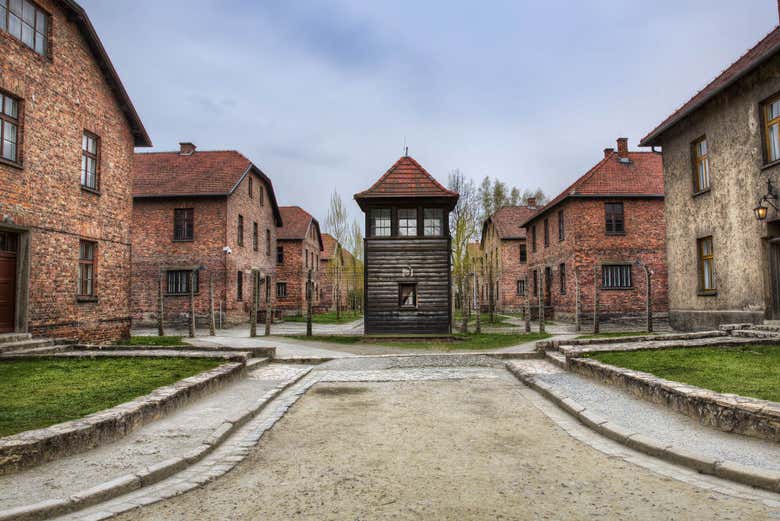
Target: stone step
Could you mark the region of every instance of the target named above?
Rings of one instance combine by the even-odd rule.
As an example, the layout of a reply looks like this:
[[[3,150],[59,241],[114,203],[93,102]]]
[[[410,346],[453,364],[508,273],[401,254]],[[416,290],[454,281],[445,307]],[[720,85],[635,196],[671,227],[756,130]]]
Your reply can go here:
[[[558,351],[545,351],[545,360],[550,362],[563,369],[567,369],[566,362],[566,358],[564,354]]]
[[[762,331],[769,332],[780,333],[780,325],[776,324],[765,323],[763,324],[759,324],[751,326],[749,330],[758,331]]]
[[[30,339],[19,341],[0,344],[0,353],[5,353],[14,352],[16,353],[29,351],[33,349],[52,346],[56,345],[58,343],[54,339],[46,338],[36,338],[34,339],[30,338]]]
[[[246,363],[246,370],[253,370],[266,365],[270,362],[270,358],[249,358]]]
[[[28,340],[32,338],[32,335],[29,333],[5,333],[0,335],[0,345],[8,343],[18,342]]]

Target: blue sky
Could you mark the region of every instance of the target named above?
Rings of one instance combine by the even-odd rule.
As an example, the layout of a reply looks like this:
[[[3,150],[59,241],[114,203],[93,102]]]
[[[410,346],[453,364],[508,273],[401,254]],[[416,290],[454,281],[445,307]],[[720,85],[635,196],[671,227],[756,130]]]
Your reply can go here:
[[[299,204],[324,222],[330,192],[339,190],[354,218],[361,215],[351,196],[368,186],[402,154],[405,139],[411,154],[441,181],[456,167],[478,181],[487,174],[524,189],[540,187],[553,196],[586,171],[619,136],[628,136],[630,147],[778,24],[776,0],[541,1],[462,2],[458,1],[272,0],[82,0],[158,150],[176,150],[179,141],[192,141],[202,149],[239,149],[272,178],[280,204]]]

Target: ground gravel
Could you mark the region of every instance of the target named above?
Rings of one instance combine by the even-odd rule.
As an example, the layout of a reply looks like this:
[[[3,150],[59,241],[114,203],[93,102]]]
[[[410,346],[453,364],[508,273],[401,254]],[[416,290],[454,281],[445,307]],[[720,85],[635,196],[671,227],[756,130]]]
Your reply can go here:
[[[318,384],[310,390],[266,436],[246,460],[230,473],[198,490],[122,515],[121,521],[216,519],[243,520],[416,520],[473,519],[536,520],[767,520],[779,514],[761,503],[730,497],[658,475],[638,466],[605,455],[573,439],[521,396],[518,384],[508,377],[491,379],[423,382],[339,383]]]

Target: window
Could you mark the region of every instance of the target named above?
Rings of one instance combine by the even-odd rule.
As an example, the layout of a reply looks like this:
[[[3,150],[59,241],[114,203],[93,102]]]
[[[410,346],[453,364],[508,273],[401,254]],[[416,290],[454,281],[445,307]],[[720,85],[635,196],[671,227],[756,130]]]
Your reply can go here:
[[[564,262],[559,265],[559,272],[560,294],[566,294],[566,266]]]
[[[536,225],[534,224],[531,228],[532,251],[535,252],[537,251],[536,230]]]
[[[284,250],[282,246],[277,246],[277,263],[279,264],[283,264],[284,262]]]
[[[199,290],[199,272],[194,272],[190,270],[175,270],[166,272],[167,286],[167,294],[174,295],[190,294],[190,274],[194,274],[193,278],[194,282],[193,293],[197,293]]]
[[[618,289],[631,288],[632,286],[631,273],[631,265],[602,265],[602,287],[606,289]]]
[[[518,296],[524,296],[526,292],[525,284],[525,280],[521,279],[518,279],[516,285],[516,292]]]
[[[39,54],[45,56],[48,52],[48,29],[49,19],[48,15],[28,0],[0,0],[0,30],[6,31]]]
[[[400,236],[417,236],[417,209],[398,209],[398,232]]]
[[[248,179],[248,193],[250,198],[252,198],[254,197],[253,186],[253,179],[250,174],[250,176]]]
[[[527,247],[525,243],[526,242],[521,242],[519,246],[519,262],[525,264],[523,263],[527,263]]]
[[[265,229],[265,252],[266,256],[270,256],[271,254],[271,234],[269,229]]]
[[[713,241],[711,236],[702,238],[697,241],[697,246],[699,261],[698,260],[699,282],[699,287],[701,292],[714,292],[716,288],[714,264],[714,260]]]
[[[239,246],[244,246],[244,225],[243,216],[239,214],[238,218],[237,229],[237,242]]]
[[[259,206],[264,206],[264,190],[262,184],[259,188]]]
[[[236,286],[236,299],[239,301],[243,301],[243,272],[239,270],[237,273]]]
[[[558,213],[558,229],[559,241],[563,241],[565,236],[565,234],[564,213],[561,209]]]
[[[253,222],[253,234],[252,238],[253,244],[253,251],[259,251],[259,235],[258,224],[257,222]]]
[[[623,234],[625,230],[624,227],[624,212],[623,203],[605,203],[606,229],[606,234]]]
[[[84,130],[82,141],[81,186],[94,190],[98,190],[98,160],[99,140],[97,136]]]
[[[416,289],[417,285],[413,283],[403,283],[399,285],[399,306],[402,308],[417,308],[417,294]]]
[[[97,244],[94,242],[84,240],[80,240],[79,249],[79,262],[78,285],[78,296],[94,297],[95,293],[95,264]]]
[[[710,177],[708,155],[708,146],[706,137],[702,137],[692,144],[693,150],[694,172],[694,192],[697,193],[709,190],[710,186]]]
[[[194,237],[194,209],[190,208],[185,209],[174,209],[174,241],[192,241]]]
[[[442,236],[443,209],[432,209],[426,208],[424,211],[424,236]]]
[[[18,147],[19,143],[20,103],[18,100],[7,95],[0,94],[0,157],[6,160],[19,163],[19,152]]]
[[[548,218],[545,218],[543,222],[544,232],[544,246],[547,247],[549,246],[549,222]]]
[[[286,298],[287,296],[287,286],[286,282],[278,282],[276,286],[276,291],[278,299],[279,298]]]
[[[764,128],[765,140],[766,138],[765,151],[766,161],[769,162],[780,160],[780,95],[764,104],[763,110]]]
[[[372,209],[370,212],[370,235],[376,237],[383,237],[391,235],[391,209]]]
[[[309,266],[309,253],[307,249],[305,251],[305,267],[308,268]]]
[[[0,252],[16,252],[18,247],[18,237],[16,233],[0,231]]]

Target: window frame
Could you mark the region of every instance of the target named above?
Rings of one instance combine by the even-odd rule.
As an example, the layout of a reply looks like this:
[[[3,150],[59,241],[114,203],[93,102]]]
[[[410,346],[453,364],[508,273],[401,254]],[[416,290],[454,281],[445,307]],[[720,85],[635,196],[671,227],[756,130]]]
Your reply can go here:
[[[691,143],[691,152],[693,172],[693,195],[705,193],[711,190],[711,173],[709,159],[709,141],[706,135],[702,135]],[[704,163],[706,171],[706,177],[707,183],[706,187],[702,185],[699,173],[699,165]],[[705,143],[706,152],[702,155],[700,153],[700,144]]]
[[[244,294],[243,276],[244,274],[242,270],[237,270],[236,275],[236,302],[243,302],[244,298]]]
[[[524,279],[518,279],[516,282],[516,295],[519,296],[525,296],[526,294],[526,280]]]
[[[371,208],[369,211],[369,237],[375,238],[378,237],[392,237],[392,231],[393,213],[391,208]],[[382,226],[378,228],[377,224],[378,220],[382,222]],[[377,230],[382,230],[383,234],[377,234]],[[376,215],[381,213],[383,216]],[[387,233],[383,233],[386,229]],[[386,218],[384,215],[386,212]]]
[[[544,246],[545,248],[549,247],[550,242],[549,239],[549,218],[545,217],[543,221],[543,230]]]
[[[698,291],[700,295],[713,295],[717,293],[717,284],[714,260],[714,240],[712,235],[696,239],[697,257],[697,267]],[[707,263],[709,264],[711,285],[710,287],[705,287],[705,283],[704,268]],[[709,247],[710,253],[705,256],[704,249],[704,245],[709,242]]]
[[[244,244],[244,222],[243,215],[239,214],[237,221],[237,245],[243,248]]]
[[[444,235],[444,228],[443,224],[444,220],[444,208],[423,208],[423,237],[440,237]],[[438,233],[429,233],[430,226],[429,226],[428,222],[435,222]],[[427,217],[428,212],[434,213],[434,217]]]
[[[0,90],[0,163],[7,164],[21,169],[23,164],[22,159],[23,115],[24,103],[22,99],[3,90]],[[6,158],[2,155],[5,139],[5,124],[13,126],[16,133],[14,145],[15,147],[15,156],[14,160]],[[16,118],[10,115],[5,113],[5,98],[16,104]]]
[[[397,232],[399,237],[419,237],[419,213],[417,208],[410,208],[398,208],[396,212]],[[412,217],[402,217],[402,213],[407,213]],[[407,223],[402,227],[402,221]]]
[[[612,290],[629,290],[634,289],[633,280],[633,264],[622,262],[613,262],[609,263],[601,264],[601,289],[609,291]],[[607,272],[612,269],[616,269],[620,270],[618,276],[615,280],[619,281],[624,280],[624,276],[627,274],[628,285],[624,283],[607,285]]]
[[[282,246],[277,245],[277,252],[276,260],[277,264],[284,264],[284,247]]]
[[[194,208],[174,208],[173,231],[173,242],[190,242],[194,241]],[[185,217],[184,224],[184,230],[186,233],[186,225],[189,221],[190,230],[189,237],[185,232],[181,238],[177,238],[178,217],[182,215],[186,216],[189,212],[190,217],[188,221]]]
[[[265,252],[266,256],[270,257],[271,253],[271,236],[270,229],[266,228],[265,233]]]
[[[532,252],[536,253],[537,249],[537,240],[536,225],[535,223],[531,226],[532,248]]]
[[[97,275],[98,253],[98,242],[87,239],[79,239],[79,255],[78,260],[79,264],[77,286],[77,299],[83,301],[93,301],[97,299]],[[88,292],[83,291],[85,279],[83,270],[88,266],[90,267],[90,274],[88,278],[89,290]],[[84,257],[84,246],[91,245],[91,258]]]
[[[417,289],[419,285],[415,282],[398,282],[398,306],[400,310],[408,310],[417,309],[419,301]],[[402,290],[405,288],[411,288],[412,290],[413,304],[404,304],[402,298],[403,300],[403,295]]]
[[[254,198],[253,187],[253,178],[251,174],[250,174],[248,178],[248,191],[249,197],[250,199]]]
[[[168,269],[166,272],[166,282],[165,287],[166,291],[165,296],[187,296],[191,293],[189,287],[190,281],[190,274],[193,274],[194,289],[193,294],[199,294],[199,283],[200,271],[189,269]],[[175,273],[184,275],[184,286],[183,290],[178,292],[170,290],[172,286],[170,276]],[[181,280],[179,280],[180,285],[181,285]]]
[[[770,120],[768,112],[774,102],[780,102],[780,93],[776,93],[762,101],[759,105],[762,127],[762,144],[764,165],[767,166],[776,164],[780,162],[780,115]],[[776,123],[778,126],[778,155],[775,159],[770,158],[771,143],[770,139],[771,135],[769,131],[771,126]]]
[[[259,183],[258,192],[259,197],[258,198],[258,202],[260,207],[264,207],[264,190],[263,186],[261,181],[261,183]]]
[[[258,252],[259,250],[259,229],[258,224],[255,220],[253,223],[252,236],[253,245],[252,243],[253,251]]]
[[[564,241],[565,237],[565,227],[564,212],[562,209],[558,211],[558,228],[559,242]]]
[[[279,298],[286,298],[288,297],[287,290],[287,282],[283,281],[276,283],[276,297]]]
[[[605,215],[605,231],[606,235],[612,235],[614,236],[625,235],[625,209],[623,201],[610,201],[604,203]],[[620,230],[617,230],[617,224],[616,213],[610,213],[609,208],[611,207],[620,207]],[[614,229],[610,230],[610,225]]]
[[[0,0],[0,9],[5,10],[5,15],[4,19],[0,19],[0,31],[6,34],[21,45],[30,50],[43,59],[51,60],[51,54],[52,16],[50,12],[43,8],[36,2],[29,0],[21,0],[22,10],[21,16],[11,12],[10,5],[12,1],[6,0]],[[25,3],[29,4],[34,10],[32,26],[24,20],[23,12]],[[21,34],[18,36],[10,30],[11,15],[19,20]],[[24,25],[32,29],[32,46],[24,41]],[[41,52],[37,49],[36,41],[38,34],[44,39]],[[43,31],[40,31],[38,18],[40,14],[45,21]]]
[[[521,241],[519,245],[519,263],[522,264],[527,264],[528,258],[528,256],[527,245],[525,241]]]

